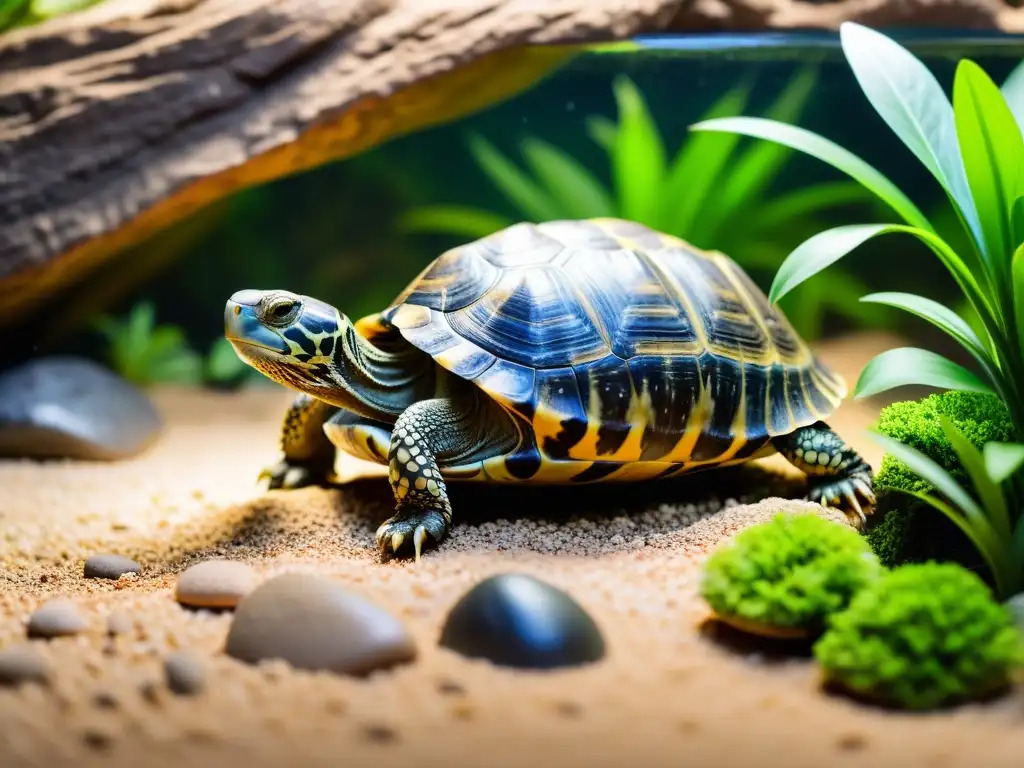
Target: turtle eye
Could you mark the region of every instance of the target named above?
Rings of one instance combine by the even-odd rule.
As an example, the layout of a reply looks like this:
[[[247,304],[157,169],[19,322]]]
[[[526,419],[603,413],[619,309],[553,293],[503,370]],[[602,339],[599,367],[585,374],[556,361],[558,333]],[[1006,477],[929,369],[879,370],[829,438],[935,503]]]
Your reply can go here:
[[[274,322],[287,322],[295,312],[299,306],[299,302],[294,300],[281,300],[269,307],[266,314],[269,321]]]

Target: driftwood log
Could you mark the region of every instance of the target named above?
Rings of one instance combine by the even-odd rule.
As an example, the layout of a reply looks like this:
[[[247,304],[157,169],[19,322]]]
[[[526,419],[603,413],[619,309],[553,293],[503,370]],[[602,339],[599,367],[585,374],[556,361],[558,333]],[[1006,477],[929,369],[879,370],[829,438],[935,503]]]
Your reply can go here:
[[[583,43],[624,39],[638,33],[671,30],[836,28],[845,19],[880,27],[910,26],[1020,31],[1023,14],[996,0],[592,0],[109,0],[89,10],[0,36],[0,327],[12,326],[96,270],[114,254],[239,189],[362,152],[388,138],[465,115],[530,87]]]

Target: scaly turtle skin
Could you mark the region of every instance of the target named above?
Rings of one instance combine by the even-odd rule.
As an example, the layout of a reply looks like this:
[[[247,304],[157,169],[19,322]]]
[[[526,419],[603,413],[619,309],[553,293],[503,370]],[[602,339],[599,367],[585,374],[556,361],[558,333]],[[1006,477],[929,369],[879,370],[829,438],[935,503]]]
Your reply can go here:
[[[331,481],[336,449],[388,466],[397,511],[376,533],[383,554],[420,553],[446,536],[453,516],[445,485],[446,480],[553,483],[651,480],[745,461],[778,452],[810,476],[810,499],[841,508],[859,523],[874,506],[871,468],[823,422],[846,396],[846,384],[820,362],[744,272],[732,260],[625,220],[600,219],[516,225],[440,255],[386,310],[355,323],[319,300],[282,291],[240,291],[226,304],[226,335],[242,358],[269,377],[300,392],[284,420],[282,461],[264,472],[271,489]]]

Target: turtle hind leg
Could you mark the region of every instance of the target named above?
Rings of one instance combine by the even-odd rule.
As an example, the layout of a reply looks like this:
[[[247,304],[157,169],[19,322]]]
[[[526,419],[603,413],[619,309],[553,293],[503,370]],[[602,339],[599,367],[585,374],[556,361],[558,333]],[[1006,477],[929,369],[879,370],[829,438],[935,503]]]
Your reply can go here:
[[[842,509],[857,527],[863,527],[875,504],[873,488],[873,473],[869,465],[837,434],[822,421],[776,438],[771,443],[789,461],[808,476],[810,488],[807,499]]]
[[[481,459],[507,452],[518,442],[518,433],[512,424],[477,398],[436,398],[415,403],[400,415],[393,428],[388,455],[389,478],[396,503],[396,513],[381,525],[376,532],[377,546],[383,556],[411,554],[418,560],[424,550],[435,546],[448,534],[452,519],[452,509],[438,464]]]
[[[286,413],[282,426],[281,437],[282,456],[278,462],[265,468],[259,476],[259,480],[266,483],[268,489],[292,489],[312,485],[323,485],[329,483],[333,477],[336,449],[324,432],[323,425],[340,409],[304,394],[299,394],[293,401]]]

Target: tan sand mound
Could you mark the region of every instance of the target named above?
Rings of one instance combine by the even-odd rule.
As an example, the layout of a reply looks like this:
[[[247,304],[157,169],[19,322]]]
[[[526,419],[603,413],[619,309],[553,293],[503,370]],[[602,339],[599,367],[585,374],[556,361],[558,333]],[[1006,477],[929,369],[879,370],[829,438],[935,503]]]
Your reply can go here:
[[[59,594],[75,599],[90,626],[84,635],[35,642],[54,669],[52,684],[0,691],[0,766],[308,766],[628,766],[1018,765],[1024,750],[1024,701],[1019,693],[992,703],[921,716],[891,714],[821,693],[814,665],[702,626],[707,612],[696,593],[702,557],[722,538],[781,509],[825,511],[778,495],[799,495],[800,485],[758,469],[723,472],[644,489],[593,488],[570,493],[457,488],[452,496],[460,521],[450,539],[418,564],[379,561],[373,549],[373,530],[390,511],[389,491],[382,478],[359,479],[341,488],[258,494],[254,475],[273,453],[283,394],[271,389],[238,395],[164,392],[157,399],[170,424],[167,435],[149,454],[121,465],[0,463],[0,648],[23,642],[27,617],[39,604]],[[329,577],[391,611],[406,624],[418,643],[417,661],[363,680],[294,671],[282,663],[248,667],[221,654],[232,614],[185,609],[173,600],[176,574],[209,557],[249,562],[261,582],[281,571],[305,570]],[[607,639],[607,657],[591,667],[551,673],[514,673],[437,648],[438,633],[448,610],[474,583],[509,569],[529,573],[568,591],[594,618]],[[205,689],[193,697],[174,696],[164,683],[163,658],[182,648],[199,655],[205,668]],[[111,551],[143,565],[139,576],[86,580],[81,573],[87,555]],[[106,635],[110,615],[122,634]]]

